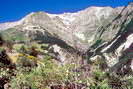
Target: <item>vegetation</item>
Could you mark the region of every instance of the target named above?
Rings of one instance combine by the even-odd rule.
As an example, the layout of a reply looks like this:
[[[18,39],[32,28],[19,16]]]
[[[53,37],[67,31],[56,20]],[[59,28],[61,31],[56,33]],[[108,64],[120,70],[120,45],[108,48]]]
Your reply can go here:
[[[96,41],[91,47],[91,48],[95,49],[96,48],[101,44],[103,43],[102,39],[100,39]]]
[[[74,63],[61,65],[57,65],[57,64],[53,62],[53,57],[49,56],[49,53],[44,51],[48,51],[48,44],[40,44],[33,42],[31,44],[23,43],[12,44],[10,48],[6,45],[7,40],[3,40],[1,37],[2,46],[1,44],[0,51],[0,56],[1,54],[0,63],[0,88],[3,89],[53,89],[132,89],[133,87],[133,76],[125,76],[123,77],[114,73],[107,73],[101,70],[100,67],[100,62],[98,61],[93,62],[95,63],[83,65],[85,64],[79,64],[81,65]],[[95,45],[94,47],[101,43],[101,40],[98,40]],[[10,56],[9,53],[14,53]],[[17,60],[13,63],[12,60]],[[24,39],[20,38],[19,40],[21,39],[23,41]],[[38,56],[38,55],[42,57],[38,57]],[[17,55],[12,55],[15,54]]]
[[[22,31],[17,31],[19,30],[15,28],[11,28],[5,31],[0,31],[0,33],[4,40],[12,42],[21,42],[22,43],[30,41],[30,38],[24,34],[26,34],[26,33]]]

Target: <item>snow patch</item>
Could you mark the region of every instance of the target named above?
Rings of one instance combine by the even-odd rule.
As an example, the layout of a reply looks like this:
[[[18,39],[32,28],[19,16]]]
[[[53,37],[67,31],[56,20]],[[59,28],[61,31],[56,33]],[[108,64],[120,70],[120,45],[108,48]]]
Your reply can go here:
[[[133,70],[133,59],[131,62],[130,68],[131,66],[132,72]]]
[[[76,18],[77,13],[70,13],[58,14],[48,14],[47,12],[47,15],[51,18],[53,18],[57,16],[62,19],[63,23],[66,25],[70,25],[72,21],[73,22]]]
[[[85,40],[86,39],[84,35],[85,34],[79,33],[75,33],[76,37],[77,37],[82,40]]]
[[[124,43],[125,49],[129,48],[130,46],[133,42],[133,34],[132,34],[128,36],[126,42]]]
[[[101,51],[103,53],[107,50],[117,41],[120,36],[118,36],[112,43]]]
[[[120,46],[117,50],[117,54],[118,52],[120,56],[121,52],[122,51],[128,49],[133,42],[133,34],[132,34],[128,36],[125,43]]]

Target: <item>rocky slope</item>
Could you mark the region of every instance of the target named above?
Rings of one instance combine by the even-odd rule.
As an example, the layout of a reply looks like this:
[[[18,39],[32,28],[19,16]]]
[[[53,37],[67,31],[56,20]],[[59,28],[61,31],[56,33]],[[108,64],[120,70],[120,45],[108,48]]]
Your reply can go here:
[[[65,48],[64,50],[69,49],[66,47],[69,47],[76,51],[77,51],[82,54],[85,58],[91,61],[98,59],[103,60],[104,68],[102,69],[108,70],[109,68],[109,71],[125,70],[130,67],[131,68],[133,72],[133,53],[133,21],[133,5],[132,3],[125,7],[119,7],[115,8],[107,7],[90,7],[84,10],[74,13],[54,14],[50,14],[43,12],[34,12],[26,16],[22,19],[19,21],[11,23],[6,23],[0,24],[0,28],[1,32],[6,32],[7,30],[11,32],[10,34],[21,33],[25,36],[23,37],[31,38],[31,40],[36,40],[40,42],[46,43],[50,43],[59,45],[61,47]],[[65,54],[59,52],[61,57]],[[69,58],[64,58],[67,59]],[[128,66],[125,65],[127,64]]]

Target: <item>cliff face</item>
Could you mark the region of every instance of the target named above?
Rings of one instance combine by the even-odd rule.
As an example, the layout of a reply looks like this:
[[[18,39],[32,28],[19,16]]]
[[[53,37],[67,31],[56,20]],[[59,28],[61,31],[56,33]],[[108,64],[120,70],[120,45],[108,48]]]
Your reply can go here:
[[[131,5],[130,5],[126,7],[122,9],[122,10],[114,20],[111,21],[113,22],[106,24],[108,25],[101,27],[103,28],[99,30],[98,38],[99,38],[103,40],[104,37],[104,40],[108,40],[109,41],[102,46],[97,47],[94,52],[95,54],[93,55],[100,55],[101,58],[104,59],[104,63],[106,60],[106,63],[109,69],[110,72],[115,71],[126,70],[130,68],[132,70],[133,51],[133,34],[133,6]]]
[[[91,7],[76,13],[53,14],[49,14],[44,12],[38,12],[32,13],[28,15],[19,21],[18,21],[14,23],[6,23],[0,24],[0,29],[6,31],[6,29],[17,29],[12,31],[16,32],[15,33],[19,32],[23,32],[23,35],[30,37],[35,40],[42,42],[47,42],[57,44],[60,46],[66,45],[84,54],[86,54],[88,59],[91,60],[98,59],[104,60],[104,64],[112,71],[119,70],[117,69],[122,68],[122,64],[127,65],[125,64],[130,63],[129,67],[133,70],[133,66],[132,62],[133,56],[133,33],[133,5],[132,3],[125,7],[112,8],[110,7]]]

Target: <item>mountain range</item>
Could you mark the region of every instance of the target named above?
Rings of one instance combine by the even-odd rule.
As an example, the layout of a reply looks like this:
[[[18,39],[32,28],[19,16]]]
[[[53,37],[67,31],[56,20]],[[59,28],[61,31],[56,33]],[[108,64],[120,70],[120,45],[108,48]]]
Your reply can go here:
[[[27,41],[27,40],[39,42],[44,43],[48,43],[57,44],[57,45],[65,50],[69,50],[66,46],[74,50],[74,52],[77,52],[82,55],[83,58],[89,60],[88,62],[92,61],[97,59],[103,61],[103,64],[107,67],[104,67],[104,69],[111,72],[116,71],[118,71],[124,68],[130,68],[133,72],[133,3],[131,3],[127,6],[123,7],[111,8],[113,7],[90,7],[80,11],[73,13],[54,14],[50,14],[45,12],[33,12],[25,16],[25,17],[18,21],[14,22],[1,23],[0,26],[0,33],[5,36],[5,37],[13,39],[21,37],[23,41]],[[67,58],[63,59],[62,58],[63,54],[60,52],[56,50],[60,55],[60,59],[63,60],[68,60]],[[8,37],[8,35],[12,36]],[[19,42],[21,41],[16,41]]]

